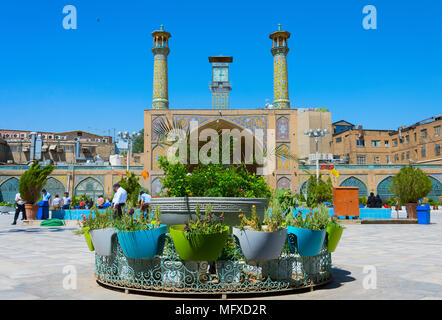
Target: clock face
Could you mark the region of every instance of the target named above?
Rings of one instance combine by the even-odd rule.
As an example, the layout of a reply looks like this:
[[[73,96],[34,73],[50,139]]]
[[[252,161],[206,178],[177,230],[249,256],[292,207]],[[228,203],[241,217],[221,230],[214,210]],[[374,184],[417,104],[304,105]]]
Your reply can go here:
[[[213,81],[220,82],[228,82],[228,68],[220,67],[215,67],[217,68],[213,68]]]

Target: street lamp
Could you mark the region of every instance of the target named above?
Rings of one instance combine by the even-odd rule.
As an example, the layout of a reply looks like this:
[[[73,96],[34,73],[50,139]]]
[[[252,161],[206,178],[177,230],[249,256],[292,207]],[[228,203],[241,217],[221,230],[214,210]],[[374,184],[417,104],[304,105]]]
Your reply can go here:
[[[311,138],[314,138],[316,145],[316,173],[317,181],[319,178],[319,152],[318,147],[319,139],[329,133],[328,129],[321,129],[319,128],[315,130],[313,129],[307,130],[303,133],[306,135]]]
[[[129,173],[130,165],[130,155],[132,148],[133,144],[133,140],[140,136],[140,133],[134,131],[133,133],[129,134],[128,130],[123,132],[119,131],[117,134],[118,138],[119,136],[120,138],[128,141],[127,163],[127,170]]]

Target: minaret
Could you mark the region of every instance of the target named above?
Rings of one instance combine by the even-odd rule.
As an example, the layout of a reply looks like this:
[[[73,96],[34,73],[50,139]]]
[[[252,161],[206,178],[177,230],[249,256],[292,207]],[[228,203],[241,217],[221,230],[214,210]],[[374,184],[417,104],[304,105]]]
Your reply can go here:
[[[210,89],[212,93],[212,109],[229,109],[229,93],[232,88],[229,81],[229,63],[233,62],[233,57],[229,56],[209,56],[209,61],[212,65],[212,81],[210,84]]]
[[[274,99],[273,104],[275,108],[290,108],[290,104],[288,86],[287,63],[287,56],[289,49],[287,44],[287,40],[290,36],[290,33],[286,31],[281,31],[281,26],[279,23],[278,27],[278,31],[274,32],[270,34],[270,39],[272,39],[272,47],[271,52],[273,56],[274,66]]]
[[[169,109],[168,90],[168,78],[167,61],[167,57],[170,51],[169,48],[169,44],[168,40],[171,36],[171,34],[163,30],[163,25],[161,25],[159,30],[152,32],[153,42],[153,46],[152,51],[154,55],[154,71],[153,88],[153,92],[152,109]]]

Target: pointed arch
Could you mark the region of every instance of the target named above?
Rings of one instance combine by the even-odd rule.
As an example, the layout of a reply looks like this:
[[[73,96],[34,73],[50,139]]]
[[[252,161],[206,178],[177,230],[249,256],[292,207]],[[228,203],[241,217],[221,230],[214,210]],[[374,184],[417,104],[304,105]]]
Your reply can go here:
[[[15,196],[19,191],[19,179],[15,177],[11,177],[4,181],[0,186],[0,202],[9,202],[14,203],[15,197]]]
[[[368,195],[368,189],[364,182],[357,178],[353,176],[351,176],[343,181],[340,185],[341,186],[346,187],[358,187],[359,189],[359,197],[369,196]]]
[[[431,180],[432,184],[432,189],[428,195],[427,194],[427,198],[431,198],[432,199],[435,201],[439,201],[441,196],[442,196],[442,183],[437,179],[431,176],[429,176]]]
[[[64,184],[57,179],[53,177],[49,177],[44,187],[43,188],[47,190],[47,192],[51,194],[53,199],[56,195],[59,195],[61,198],[65,191],[66,191],[65,188]]]
[[[74,194],[78,197],[83,194],[96,201],[99,195],[104,195],[104,188],[100,181],[92,177],[88,177],[79,182],[75,188]]]
[[[379,182],[376,189],[378,194],[382,200],[386,200],[393,197],[393,195],[391,191],[390,192],[390,188],[392,181],[392,176],[390,176],[383,179],[383,180]]]

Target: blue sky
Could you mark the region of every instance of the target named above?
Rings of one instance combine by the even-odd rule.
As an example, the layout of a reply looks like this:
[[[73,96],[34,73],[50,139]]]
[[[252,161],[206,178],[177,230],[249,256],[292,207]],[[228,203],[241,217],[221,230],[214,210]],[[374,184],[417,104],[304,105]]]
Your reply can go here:
[[[69,0],[29,1],[3,1],[0,7],[0,128],[14,129],[59,131],[81,129],[101,134],[118,130],[137,130],[143,127],[143,110],[150,107],[152,96],[153,61],[151,32],[162,24],[171,33],[169,63],[169,96],[171,108],[211,108],[211,98],[208,86],[211,72],[207,57],[211,55],[233,55],[230,76],[233,87],[231,94],[231,108],[262,108],[267,99],[272,99],[272,71],[271,40],[267,37],[281,22],[283,29],[290,31],[288,64],[290,97],[293,107],[327,107],[332,111],[332,121],[344,119],[367,128],[389,129],[422,120],[442,111],[442,2],[434,0],[402,1],[319,0],[307,1],[290,0],[268,1],[134,1]],[[69,4],[77,6],[78,30],[62,29],[62,8]],[[362,29],[362,8],[368,4],[376,5],[378,30]]]

